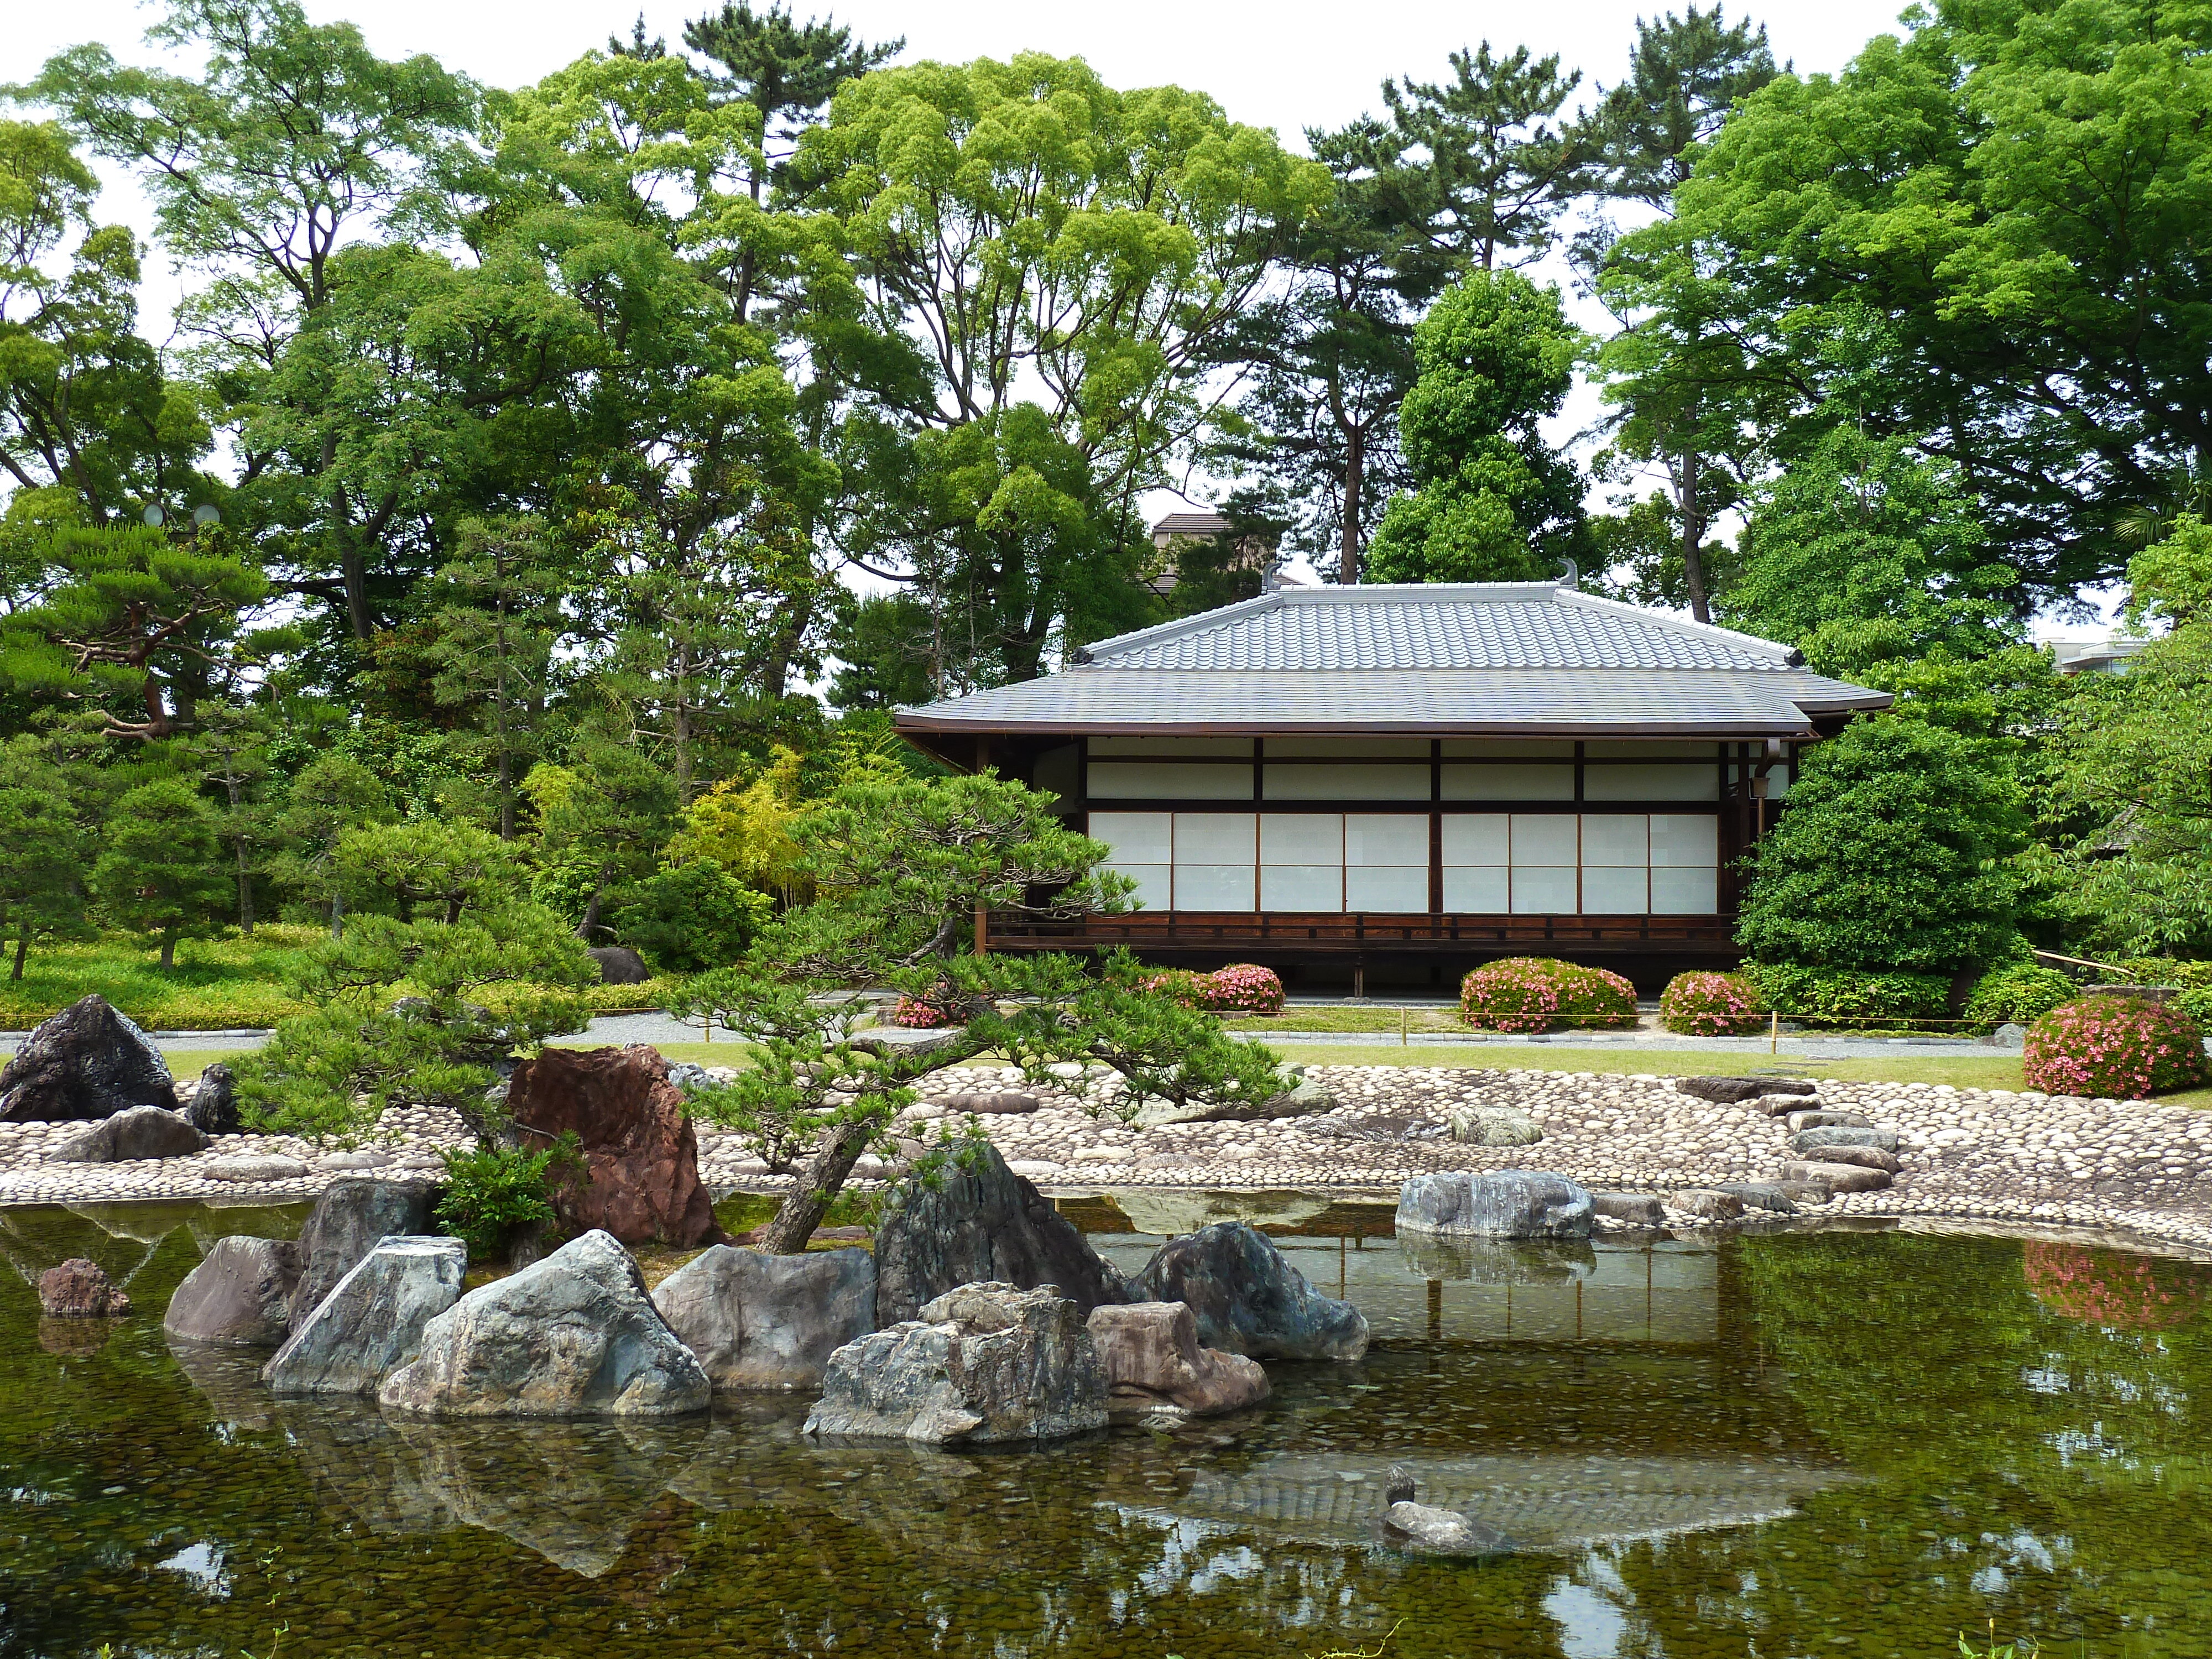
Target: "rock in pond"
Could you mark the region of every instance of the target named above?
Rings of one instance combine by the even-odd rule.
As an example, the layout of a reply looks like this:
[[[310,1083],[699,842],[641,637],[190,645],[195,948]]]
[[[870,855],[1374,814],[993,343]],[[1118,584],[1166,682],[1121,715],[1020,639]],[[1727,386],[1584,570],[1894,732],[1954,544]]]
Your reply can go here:
[[[1206,1346],[1259,1358],[1358,1360],[1370,1342],[1368,1322],[1351,1303],[1327,1297],[1316,1291],[1267,1236],[1242,1220],[1215,1224],[1160,1246],[1139,1277],[1151,1300],[1188,1304],[1195,1320],[1197,1340]]]
[[[705,1243],[716,1235],[710,1196],[698,1173],[696,1136],[680,1091],[670,1081],[666,1060],[650,1046],[631,1045],[623,1048],[572,1049],[549,1047],[516,1067],[509,1081],[507,1107],[528,1145],[544,1146],[566,1131],[574,1131],[581,1140],[588,1178],[556,1186],[552,1202],[564,1224],[574,1230],[602,1230],[625,1244],[656,1242],[683,1249]]]
[[[228,1065],[218,1063],[206,1066],[197,1079],[178,1085],[176,1092],[182,1111],[197,1129],[209,1137],[241,1133],[234,1077]]]
[[[127,1316],[131,1306],[129,1297],[112,1282],[105,1271],[89,1259],[72,1258],[43,1272],[36,1287],[42,1314],[50,1318],[93,1318]]]
[[[207,1148],[208,1139],[183,1114],[158,1106],[135,1106],[124,1109],[71,1137],[46,1154],[47,1162],[108,1163],[191,1157]]]
[[[1108,1378],[1109,1413],[1117,1419],[1167,1414],[1205,1416],[1242,1409],[1267,1399],[1271,1389],[1263,1368],[1255,1359],[1200,1346],[1194,1315],[1185,1303],[1170,1302],[1098,1307],[1086,1322]]]
[[[671,1332],[650,1301],[636,1263],[611,1234],[594,1230],[534,1264],[470,1292],[423,1327],[418,1357],[384,1379],[378,1397],[385,1409],[435,1416],[658,1416],[705,1409],[711,1402],[711,1387],[696,1358]]]
[[[927,1303],[917,1321],[902,1322],[840,1348],[831,1355],[821,1395],[804,1425],[809,1436],[902,1438],[935,1444],[1057,1439],[1107,1426],[1107,1376],[1078,1304],[1050,1285],[1021,1289],[1008,1284],[982,1283],[960,1286]]]
[[[1474,1106],[1452,1108],[1446,1115],[1451,1138],[1464,1143],[1487,1147],[1511,1147],[1534,1144],[1544,1139],[1542,1128],[1534,1121],[1514,1108]]]
[[[386,1237],[426,1236],[432,1232],[432,1208],[439,1188],[426,1182],[346,1176],[332,1182],[318,1198],[297,1238],[301,1271],[293,1301],[292,1321],[295,1329]]]
[[[717,1244],[669,1275],[652,1292],[653,1304],[673,1334],[694,1352],[716,1389],[797,1389],[819,1387],[833,1352],[876,1329],[877,1273],[874,1257],[865,1249],[848,1249],[781,1255]]]
[[[1589,1193],[1562,1175],[1547,1172],[1507,1171],[1487,1174],[1467,1171],[1437,1171],[1413,1177],[1401,1186],[1396,1218],[1398,1230],[1502,1238],[1587,1238],[1592,1231],[1593,1204]]]
[[[1416,1553],[1455,1556],[1480,1556],[1507,1553],[1518,1547],[1504,1534],[1459,1511],[1418,1503],[1415,1480],[1410,1470],[1393,1464],[1385,1478],[1381,1532],[1386,1544]]]
[[[218,1240],[175,1290],[164,1318],[164,1330],[179,1340],[232,1346],[276,1346],[287,1335],[292,1297],[300,1275],[297,1246],[289,1241],[235,1235]]]
[[[44,1022],[32,1032],[0,1073],[0,1122],[100,1120],[132,1106],[175,1107],[173,1079],[158,1048],[146,1033],[97,994],[90,994]]]
[[[1722,1182],[1716,1190],[1738,1198],[1747,1212],[1754,1210],[1784,1215],[1792,1215],[1799,1212],[1795,1197],[1780,1182]]]
[[[1676,1087],[1679,1092],[1717,1103],[1738,1103],[1765,1096],[1810,1096],[1817,1092],[1817,1085],[1810,1080],[1769,1078],[1697,1076],[1676,1079]]]
[[[1014,1173],[994,1146],[983,1141],[942,1173],[935,1188],[908,1181],[895,1193],[875,1241],[877,1319],[884,1326],[917,1317],[923,1304],[962,1285],[994,1281],[1028,1289],[1048,1284],[1075,1302],[1084,1318],[1097,1306],[1121,1304],[1133,1299],[1121,1275],[1026,1178]]]
[[[295,1317],[291,1334],[262,1370],[263,1382],[276,1394],[371,1393],[387,1374],[416,1357],[425,1325],[459,1299],[467,1266],[466,1246],[459,1239],[429,1237],[392,1237],[382,1239],[323,1297]]]
[[[1733,1194],[1712,1188],[1681,1188],[1667,1194],[1665,1201],[1667,1207],[1677,1214],[1709,1221],[1739,1220],[1746,1212],[1744,1200]]]
[[[1593,1190],[1590,1194],[1594,1216],[1632,1224],[1655,1226],[1663,1225],[1665,1220],[1663,1202],[1656,1194]]]

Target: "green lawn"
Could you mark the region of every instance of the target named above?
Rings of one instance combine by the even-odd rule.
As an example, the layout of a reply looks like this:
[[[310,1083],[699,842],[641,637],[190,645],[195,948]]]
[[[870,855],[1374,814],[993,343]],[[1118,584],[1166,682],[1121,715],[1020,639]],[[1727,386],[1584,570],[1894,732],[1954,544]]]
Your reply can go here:
[[[298,1010],[285,991],[283,980],[296,953],[320,936],[321,929],[307,926],[264,923],[252,938],[179,941],[175,968],[165,971],[158,966],[158,951],[131,938],[117,936],[33,948],[21,981],[0,979],[0,1029],[27,1030],[88,994],[96,993],[148,1030],[218,1030],[265,1027]]]

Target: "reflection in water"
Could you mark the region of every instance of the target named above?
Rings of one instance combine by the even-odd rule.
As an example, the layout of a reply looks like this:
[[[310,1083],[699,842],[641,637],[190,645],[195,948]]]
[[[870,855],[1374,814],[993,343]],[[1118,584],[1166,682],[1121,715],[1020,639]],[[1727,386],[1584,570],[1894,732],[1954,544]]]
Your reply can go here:
[[[1595,1277],[1599,1264],[1596,1251],[1588,1241],[1490,1241],[1448,1239],[1419,1234],[1399,1237],[1395,1243],[1408,1272],[1416,1278],[1444,1281],[1472,1281],[1486,1285],[1560,1285]]]
[[[803,1398],[725,1399],[710,1417],[651,1425],[386,1419],[370,1401],[272,1401],[258,1384],[258,1353],[167,1346],[158,1315],[202,1243],[244,1219],[266,1231],[296,1228],[296,1212],[0,1212],[0,1659],[262,1651],[281,1622],[286,1652],[341,1655],[535,1653],[662,1659],[677,1653],[1252,1659],[1379,1645],[1396,1659],[1733,1659],[1749,1654],[1919,1651],[1925,1634],[1984,1626],[2107,1659],[2206,1652],[2200,1610],[2212,1597],[2212,1518],[2189,1494],[2212,1484],[2212,1353],[2202,1267],[2106,1252],[2026,1261],[2020,1243],[1879,1232],[1437,1254],[1376,1233],[1376,1206],[1336,1203],[1285,1224],[1279,1241],[1314,1284],[1358,1301],[1381,1339],[1359,1365],[1272,1365],[1276,1395],[1262,1411],[1164,1434],[1121,1429],[1029,1452],[808,1442]],[[1482,1562],[1422,1560],[1378,1545],[1373,1526],[1384,1470],[1409,1466],[1425,1500],[1464,1510],[1526,1548]],[[139,1273],[137,1315],[84,1341],[43,1328],[20,1267],[75,1255]],[[1141,1263],[1158,1240],[1124,1232],[1098,1241],[1117,1263]],[[1092,1224],[1126,1229],[1129,1213],[1101,1198]]]

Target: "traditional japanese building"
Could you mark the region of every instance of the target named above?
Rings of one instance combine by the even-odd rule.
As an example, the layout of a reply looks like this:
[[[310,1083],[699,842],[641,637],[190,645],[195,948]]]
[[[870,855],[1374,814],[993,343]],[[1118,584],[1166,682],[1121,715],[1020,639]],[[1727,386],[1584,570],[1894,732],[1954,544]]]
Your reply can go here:
[[[1133,878],[1142,908],[1070,924],[992,923],[991,949],[1085,949],[1126,943],[1147,959],[1196,965],[1244,959],[1321,975],[1437,980],[1503,954],[1551,954],[1616,968],[1649,988],[1680,967],[1734,962],[1735,863],[1787,795],[1798,755],[1858,713],[1888,707],[1889,695],[1814,674],[1791,647],[1543,583],[1290,589],[1095,644],[1053,676],[896,712],[906,738],[960,769],[990,768],[1054,793],[1072,823],[1114,848],[1112,866]]]

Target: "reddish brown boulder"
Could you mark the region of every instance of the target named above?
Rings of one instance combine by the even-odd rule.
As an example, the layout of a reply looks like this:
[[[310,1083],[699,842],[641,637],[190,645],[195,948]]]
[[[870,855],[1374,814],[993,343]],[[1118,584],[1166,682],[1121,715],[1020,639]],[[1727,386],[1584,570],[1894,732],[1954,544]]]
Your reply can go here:
[[[1252,1358],[1199,1346],[1194,1314],[1187,1304],[1171,1302],[1097,1307],[1089,1315],[1088,1329],[1098,1350],[1109,1386],[1109,1411],[1118,1419],[1168,1410],[1199,1417],[1241,1409],[1269,1398],[1270,1386],[1263,1368]]]
[[[586,1177],[562,1182],[553,1200],[562,1223],[575,1233],[602,1229],[626,1245],[654,1242],[686,1248],[710,1242],[717,1236],[710,1197],[698,1173],[695,1133],[684,1114],[684,1096],[669,1080],[666,1061],[656,1050],[641,1044],[621,1048],[578,1049],[549,1048],[516,1068],[511,1080],[507,1105],[526,1144],[541,1146],[566,1132],[574,1131],[583,1144]]]
[[[112,1285],[105,1271],[88,1259],[71,1259],[44,1272],[37,1288],[43,1313],[52,1318],[92,1318],[125,1316],[131,1311],[130,1297]]]

